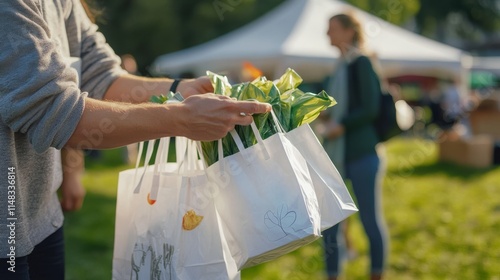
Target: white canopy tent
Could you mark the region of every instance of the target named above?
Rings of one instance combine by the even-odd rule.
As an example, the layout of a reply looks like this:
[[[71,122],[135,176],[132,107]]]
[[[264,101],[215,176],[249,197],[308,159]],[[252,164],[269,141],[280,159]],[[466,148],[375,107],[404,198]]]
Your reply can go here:
[[[494,57],[472,57],[473,61],[472,63],[471,70],[483,71],[487,71],[493,73],[498,76],[500,76],[500,59],[499,55]]]
[[[354,12],[362,22],[364,28],[367,49],[375,53],[380,60],[384,76],[389,77],[404,74],[421,74],[439,76],[462,76],[464,67],[462,61],[466,57],[461,50],[436,42],[393,25],[347,4],[333,0],[288,0],[259,19],[239,29],[208,42],[191,48],[160,56],[152,65],[151,72],[160,75],[177,75],[183,72],[190,72],[197,76],[205,74],[206,70],[230,75],[241,71],[242,61],[249,61],[264,72],[268,78],[275,78],[280,75],[289,67],[294,69],[307,81],[312,82],[321,80],[333,71],[334,61],[339,54],[337,50],[330,45],[326,34],[329,18],[335,14],[348,11]]]

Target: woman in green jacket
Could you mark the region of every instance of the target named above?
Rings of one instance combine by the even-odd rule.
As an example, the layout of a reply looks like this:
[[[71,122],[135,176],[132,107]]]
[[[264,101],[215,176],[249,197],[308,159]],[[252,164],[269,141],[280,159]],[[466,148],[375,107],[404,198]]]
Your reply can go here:
[[[379,197],[380,181],[378,177],[380,162],[375,149],[376,145],[379,141],[373,124],[379,112],[379,103],[381,91],[380,82],[373,68],[369,58],[360,51],[363,41],[361,25],[353,16],[346,14],[337,14],[330,19],[328,33],[331,45],[339,49],[341,56],[337,64],[335,74],[329,83],[328,90],[338,101],[338,105],[331,109],[323,130],[324,145],[326,150],[344,178],[351,181],[359,210],[360,218],[369,240],[371,264],[371,279],[381,279],[386,258],[386,237],[384,224],[381,213]],[[326,264],[329,280],[336,279],[340,271],[340,243],[337,239],[339,224],[323,232],[325,245]]]

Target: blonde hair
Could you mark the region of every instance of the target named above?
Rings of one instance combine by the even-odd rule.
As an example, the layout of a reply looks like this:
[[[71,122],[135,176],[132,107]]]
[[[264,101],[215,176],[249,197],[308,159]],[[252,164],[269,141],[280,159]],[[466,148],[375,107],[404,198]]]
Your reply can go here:
[[[94,22],[95,24],[97,17],[99,17],[102,13],[102,11],[98,10],[95,6],[94,2],[92,1],[80,0],[81,3],[87,15],[93,24]]]
[[[359,48],[362,48],[364,43],[364,37],[361,24],[359,20],[351,13],[343,13],[332,16],[329,21],[335,20],[334,19],[338,21],[342,26],[344,28],[348,29],[352,29],[354,32],[353,41],[353,45]]]

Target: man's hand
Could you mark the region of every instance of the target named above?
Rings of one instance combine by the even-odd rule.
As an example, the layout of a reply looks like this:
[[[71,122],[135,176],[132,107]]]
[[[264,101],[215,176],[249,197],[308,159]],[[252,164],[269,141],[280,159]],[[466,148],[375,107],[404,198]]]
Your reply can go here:
[[[202,94],[212,92],[214,90],[209,78],[210,77],[204,76],[196,79],[188,79],[182,80],[179,84],[177,88],[177,91],[179,91],[185,99],[193,95],[198,94]]]
[[[65,147],[80,149],[101,149],[112,148],[142,141],[164,137],[183,136],[195,140],[210,141],[222,138],[237,125],[249,125],[252,121],[251,114],[265,113],[271,110],[270,104],[253,101],[240,101],[234,100],[229,97],[207,93],[192,95],[180,103],[160,104],[147,103],[143,104],[132,104],[102,101],[86,98],[84,110],[79,123],[67,143]],[[93,139],[89,138],[89,131],[92,131]]]
[[[61,152],[61,160],[63,172],[63,181],[59,190],[61,197],[61,206],[64,211],[74,211],[79,210],[82,206],[84,198],[86,193],[81,180],[84,170],[84,158],[83,151],[79,150],[64,148]]]
[[[184,108],[184,112],[178,120],[180,124],[179,128],[180,135],[194,140],[205,141],[210,141],[219,139],[225,136],[230,130],[234,129],[234,125],[248,125],[253,121],[252,114],[265,113],[271,111],[271,104],[263,103],[252,101],[237,101],[226,96],[210,94],[203,95],[193,95],[180,104]]]
[[[61,196],[61,206],[64,211],[74,211],[79,210],[82,206],[86,192],[82,184],[79,176],[69,176],[66,173],[63,177],[63,182],[60,188]]]

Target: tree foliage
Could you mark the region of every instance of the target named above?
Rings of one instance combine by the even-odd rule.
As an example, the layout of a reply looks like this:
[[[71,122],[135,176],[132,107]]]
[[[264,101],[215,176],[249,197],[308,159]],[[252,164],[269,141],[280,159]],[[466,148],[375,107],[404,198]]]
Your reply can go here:
[[[130,53],[135,56],[142,72],[159,55],[193,46],[210,40],[242,26],[259,17],[286,0],[148,0],[144,1],[134,0],[93,0],[98,9],[102,10],[102,14],[98,19],[98,24],[112,46],[118,54]],[[497,0],[344,0],[347,2],[381,18],[397,25],[403,25],[414,17],[421,33],[430,36],[451,16],[463,22],[455,25],[459,34],[466,38],[470,35],[471,30],[481,30],[490,31],[499,28],[500,16]]]
[[[205,42],[238,28],[262,15],[282,2],[284,0],[212,0],[208,1],[192,0],[175,1],[171,0],[149,0],[145,1],[133,0],[95,0],[94,6],[101,11],[101,16],[97,18],[100,28],[117,54],[131,53],[137,60],[142,73],[149,64],[159,55],[189,47]]]
[[[491,32],[500,29],[500,2],[497,0],[442,0],[438,1],[432,0],[420,0],[421,8],[417,14],[416,19],[421,33],[425,35],[429,35],[434,33],[445,23],[452,20],[456,32],[463,38],[471,39],[476,31]]]
[[[418,11],[420,7],[420,1],[418,0],[351,0],[347,0],[347,2],[374,15],[394,24],[399,25],[403,24],[413,17]]]

